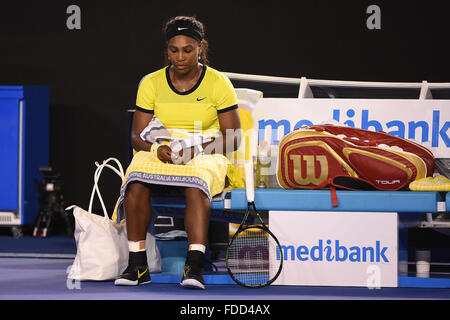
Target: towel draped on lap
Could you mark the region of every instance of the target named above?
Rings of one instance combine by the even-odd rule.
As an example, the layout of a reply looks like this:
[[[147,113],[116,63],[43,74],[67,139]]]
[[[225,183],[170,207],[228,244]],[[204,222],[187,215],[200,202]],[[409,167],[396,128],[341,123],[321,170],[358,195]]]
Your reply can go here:
[[[166,129],[159,119],[154,116],[149,123],[146,128],[144,128],[140,135],[141,139],[148,142],[161,144],[162,143],[168,144],[171,149],[174,153],[177,153],[184,149],[211,141],[217,132],[215,134],[209,133],[191,133],[185,130],[172,128]]]
[[[112,218],[120,221],[125,218],[123,206],[126,188],[130,182],[139,182],[160,185],[186,187],[194,187],[199,189],[204,192],[209,199],[223,191],[227,182],[227,189],[236,188],[245,188],[245,183],[229,160],[224,156],[220,154],[206,155],[200,155],[194,158],[184,165],[167,164],[160,161],[153,152],[140,151],[135,154],[130,165],[127,169],[121,189],[119,198]]]

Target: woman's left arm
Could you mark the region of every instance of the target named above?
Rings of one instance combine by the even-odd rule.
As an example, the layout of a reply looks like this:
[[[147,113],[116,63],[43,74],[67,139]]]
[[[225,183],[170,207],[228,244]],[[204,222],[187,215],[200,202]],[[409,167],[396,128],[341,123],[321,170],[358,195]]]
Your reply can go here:
[[[207,154],[212,154],[217,153],[224,154],[232,152],[237,150],[241,142],[241,126],[239,114],[237,108],[223,113],[218,113],[218,118],[220,126],[221,135],[211,142],[203,144],[204,152]]]
[[[239,114],[237,109],[217,114],[220,126],[220,130],[221,134],[216,137],[212,141],[202,144],[203,152],[205,154],[225,154],[238,150],[241,140],[241,127]],[[179,156],[182,157],[188,157],[181,160],[181,164],[185,164],[194,157],[197,147],[192,147],[188,149],[180,151]],[[185,150],[189,150],[189,155],[184,155]]]

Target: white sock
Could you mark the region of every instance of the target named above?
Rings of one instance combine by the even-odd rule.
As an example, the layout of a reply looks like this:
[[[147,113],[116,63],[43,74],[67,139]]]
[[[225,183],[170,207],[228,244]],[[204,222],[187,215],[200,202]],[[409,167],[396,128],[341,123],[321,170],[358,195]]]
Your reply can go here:
[[[145,240],[142,240],[138,241],[128,241],[128,245],[130,253],[131,252],[136,252],[145,251],[146,249],[146,245]]]
[[[200,252],[205,253],[206,248],[205,245],[199,244],[190,244],[189,247],[189,251],[193,250],[202,251]]]

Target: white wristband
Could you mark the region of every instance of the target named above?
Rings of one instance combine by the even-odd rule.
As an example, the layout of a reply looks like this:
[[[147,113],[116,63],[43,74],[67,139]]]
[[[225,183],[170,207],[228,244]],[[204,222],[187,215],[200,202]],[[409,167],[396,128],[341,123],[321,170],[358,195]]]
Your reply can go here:
[[[155,142],[155,144],[154,142],[151,146],[150,152],[154,153],[156,155],[158,147],[162,145],[160,144]]]

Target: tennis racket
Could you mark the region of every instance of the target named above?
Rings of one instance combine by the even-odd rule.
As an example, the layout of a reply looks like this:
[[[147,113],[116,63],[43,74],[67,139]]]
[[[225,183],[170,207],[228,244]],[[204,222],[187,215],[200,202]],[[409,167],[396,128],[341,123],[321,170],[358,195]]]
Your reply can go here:
[[[282,269],[283,261],[281,246],[278,240],[265,224],[258,211],[255,206],[254,199],[253,164],[250,163],[245,165],[247,208],[244,217],[239,227],[231,239],[228,245],[226,255],[226,264],[229,274],[236,283],[247,288],[258,288],[270,285],[277,279]],[[250,212],[256,215],[260,224],[245,225]]]

